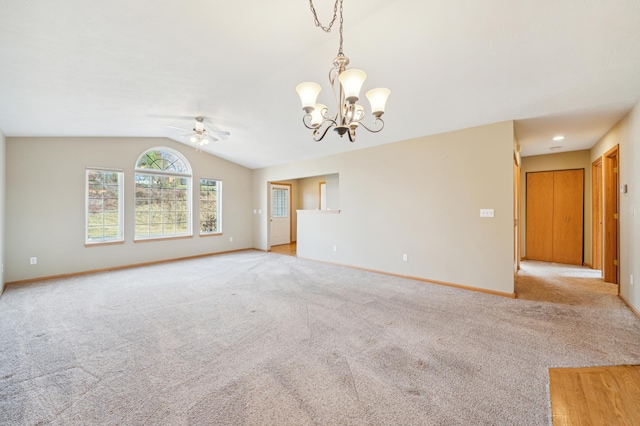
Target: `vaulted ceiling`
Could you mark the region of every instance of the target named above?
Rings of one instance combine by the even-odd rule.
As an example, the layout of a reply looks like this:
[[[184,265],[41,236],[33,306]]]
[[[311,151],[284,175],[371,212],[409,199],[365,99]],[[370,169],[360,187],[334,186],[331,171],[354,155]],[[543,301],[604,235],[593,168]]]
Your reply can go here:
[[[392,89],[385,115],[386,127],[379,135],[360,130],[355,144],[332,133],[316,144],[302,124],[302,110],[294,87],[302,81],[315,81],[324,88],[318,100],[334,108],[327,76],[338,48],[338,32],[325,33],[315,27],[308,0],[235,1],[169,0],[50,0],[46,1],[0,0],[0,130],[7,136],[91,136],[166,137],[190,144],[183,131],[166,126],[192,129],[196,115],[208,117],[205,127],[232,133],[229,137],[208,145],[206,151],[254,169],[506,120],[515,120],[523,155],[550,153],[551,137],[558,133],[567,135],[560,150],[588,149],[640,99],[640,1],[548,0],[344,0],[344,52],[351,60],[351,68],[360,68],[369,74],[364,89],[383,86]],[[334,0],[315,0],[314,4],[324,24],[331,20]]]

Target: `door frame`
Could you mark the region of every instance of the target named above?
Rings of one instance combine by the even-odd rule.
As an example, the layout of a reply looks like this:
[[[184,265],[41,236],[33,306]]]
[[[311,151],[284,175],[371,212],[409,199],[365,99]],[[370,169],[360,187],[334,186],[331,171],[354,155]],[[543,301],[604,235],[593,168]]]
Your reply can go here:
[[[289,227],[290,238],[289,236],[289,245],[292,241],[293,227],[292,206],[293,202],[292,189],[292,184],[283,182],[268,182],[267,187],[267,197],[268,209],[266,217],[267,221],[267,226],[268,234],[267,232],[268,247],[267,251],[271,251],[271,226],[272,204],[271,200],[272,198],[271,193],[272,185],[289,186]]]
[[[619,198],[618,194],[619,182],[619,145],[616,145],[603,154],[603,184],[604,192],[603,199],[604,207],[603,220],[604,224],[603,253],[603,280],[610,283],[619,284],[620,257],[619,254],[620,249],[619,240]]]
[[[518,161],[518,156],[514,152],[514,275],[520,270],[521,252],[520,218],[521,202],[521,167]]]
[[[592,254],[591,265],[592,269],[598,270],[602,271],[603,257],[603,223],[602,219],[603,213],[603,162],[601,156],[592,163]]]

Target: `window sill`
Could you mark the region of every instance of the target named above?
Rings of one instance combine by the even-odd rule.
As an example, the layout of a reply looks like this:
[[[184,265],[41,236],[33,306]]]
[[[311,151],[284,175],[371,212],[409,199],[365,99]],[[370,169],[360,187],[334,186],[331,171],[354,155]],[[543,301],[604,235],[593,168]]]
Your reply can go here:
[[[103,246],[116,245],[120,245],[124,244],[124,240],[119,240],[121,241],[115,241],[97,242],[85,243],[84,246],[88,248],[95,247]]]
[[[219,233],[200,233],[199,236],[202,237],[220,236],[224,235],[223,234],[222,232],[217,232]]]
[[[174,240],[183,239],[189,239],[193,238],[193,235],[186,235],[182,236],[162,237],[153,237],[142,239],[138,239],[134,240],[134,243],[142,243],[158,241]]]

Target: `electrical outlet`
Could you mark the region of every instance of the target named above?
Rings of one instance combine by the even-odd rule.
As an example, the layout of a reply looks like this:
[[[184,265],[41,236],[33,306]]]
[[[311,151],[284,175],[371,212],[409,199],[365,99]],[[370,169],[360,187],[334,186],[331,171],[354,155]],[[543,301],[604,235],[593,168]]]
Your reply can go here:
[[[30,265],[36,265],[37,263],[37,257],[31,257],[30,260]]]
[[[233,237],[230,237],[229,240],[229,242],[233,242]]]
[[[407,254],[403,254],[402,256],[402,260],[405,262],[409,261],[408,260],[408,256]]]
[[[337,247],[335,244],[333,247],[333,252],[336,252],[337,251]]]

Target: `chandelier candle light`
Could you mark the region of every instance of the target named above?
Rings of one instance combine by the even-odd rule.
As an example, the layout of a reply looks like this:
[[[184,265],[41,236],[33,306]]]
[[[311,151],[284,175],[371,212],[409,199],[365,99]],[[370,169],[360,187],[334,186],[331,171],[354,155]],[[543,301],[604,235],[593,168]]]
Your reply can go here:
[[[360,70],[346,68],[350,62],[343,52],[343,0],[336,0],[334,7],[334,14],[331,23],[326,27],[319,22],[312,0],[309,0],[311,10],[314,16],[316,26],[328,33],[336,20],[339,9],[340,22],[339,31],[340,41],[338,54],[333,63],[334,67],[329,71],[329,78],[337,105],[337,111],[331,116],[327,106],[316,102],[321,88],[318,84],[311,82],[300,83],[296,88],[302,102],[302,106],[305,113],[303,117],[303,124],[309,129],[313,130],[312,137],[317,142],[323,139],[329,129],[333,128],[342,138],[346,133],[352,143],[356,138],[356,129],[361,126],[370,132],[376,133],[381,131],[384,127],[384,122],[381,117],[384,112],[387,99],[391,91],[383,87],[369,90],[366,95],[370,103],[375,125],[380,128],[368,128],[361,120],[365,117],[364,107],[358,104],[360,90],[366,78],[366,74]]]

